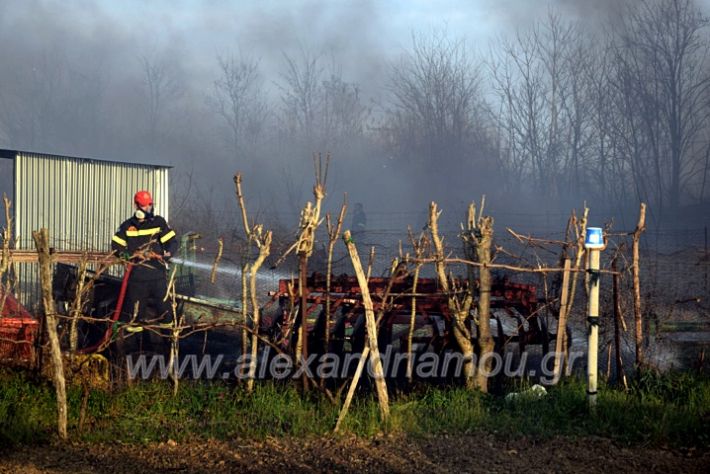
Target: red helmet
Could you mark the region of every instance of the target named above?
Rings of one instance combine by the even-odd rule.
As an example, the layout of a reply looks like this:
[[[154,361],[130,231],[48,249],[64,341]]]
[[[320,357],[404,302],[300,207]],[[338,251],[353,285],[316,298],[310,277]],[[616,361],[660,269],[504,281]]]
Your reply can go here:
[[[148,191],[142,190],[135,193],[134,200],[135,204],[140,207],[144,207],[153,204],[153,200],[151,195]]]

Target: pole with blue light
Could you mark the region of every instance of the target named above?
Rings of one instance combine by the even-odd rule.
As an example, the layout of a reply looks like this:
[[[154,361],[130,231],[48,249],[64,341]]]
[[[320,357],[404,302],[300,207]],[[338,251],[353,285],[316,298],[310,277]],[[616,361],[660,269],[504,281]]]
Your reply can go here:
[[[597,392],[598,360],[599,301],[600,259],[600,253],[604,246],[603,233],[601,228],[593,227],[586,228],[585,243],[585,247],[589,252],[589,257],[588,270],[590,285],[589,297],[588,324],[588,358],[587,362],[588,382],[587,396],[589,407],[596,406]]]

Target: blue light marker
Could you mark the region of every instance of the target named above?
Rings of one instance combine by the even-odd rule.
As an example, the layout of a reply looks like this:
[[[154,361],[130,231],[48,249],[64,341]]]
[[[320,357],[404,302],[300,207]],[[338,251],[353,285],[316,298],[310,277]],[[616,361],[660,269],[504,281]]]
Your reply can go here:
[[[589,227],[586,229],[585,242],[585,248],[590,249],[602,249],[604,246],[603,232],[602,228],[594,227]]]

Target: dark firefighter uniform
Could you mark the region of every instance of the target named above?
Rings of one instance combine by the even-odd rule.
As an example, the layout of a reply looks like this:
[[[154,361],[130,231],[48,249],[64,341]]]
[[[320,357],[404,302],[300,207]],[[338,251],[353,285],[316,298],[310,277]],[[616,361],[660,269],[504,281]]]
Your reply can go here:
[[[120,256],[128,258],[134,264],[129,280],[122,310],[124,319],[130,320],[134,311],[135,303],[139,302],[138,320],[146,320],[146,308],[150,303],[156,310],[158,316],[166,322],[171,321],[170,304],[164,300],[167,290],[167,269],[163,259],[164,252],[168,252],[173,256],[177,250],[178,244],[175,231],[171,229],[163,217],[155,215],[141,220],[134,216],[123,222],[112,239],[112,249]]]

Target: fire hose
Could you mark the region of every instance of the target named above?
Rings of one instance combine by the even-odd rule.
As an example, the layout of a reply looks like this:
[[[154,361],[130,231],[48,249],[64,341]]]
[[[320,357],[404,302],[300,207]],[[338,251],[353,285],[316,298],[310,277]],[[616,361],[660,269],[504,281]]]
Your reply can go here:
[[[115,309],[113,314],[109,321],[110,323],[102,338],[95,344],[85,348],[80,349],[78,353],[84,354],[93,352],[97,350],[109,341],[112,336],[116,322],[118,321],[124,304],[128,283],[133,267],[141,263],[135,263],[127,261]],[[158,260],[165,265],[165,259],[160,255],[151,251],[145,252],[137,252],[131,258],[138,258],[141,262],[153,259]]]

